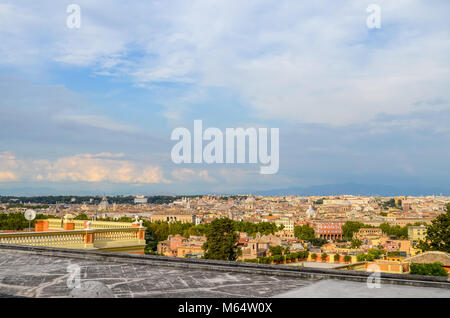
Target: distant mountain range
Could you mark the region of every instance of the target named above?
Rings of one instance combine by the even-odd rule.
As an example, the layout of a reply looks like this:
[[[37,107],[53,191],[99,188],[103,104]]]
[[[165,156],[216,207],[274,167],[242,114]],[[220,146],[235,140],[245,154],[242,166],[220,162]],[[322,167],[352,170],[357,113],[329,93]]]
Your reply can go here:
[[[290,195],[295,196],[346,195],[344,194],[352,195],[375,196],[397,196],[404,195],[415,196],[438,195],[450,196],[450,190],[436,187],[404,186],[400,187],[385,185],[369,185],[350,183],[345,183],[343,184],[330,184],[306,187],[295,187],[252,192],[252,194],[270,196],[286,196]]]
[[[234,191],[230,193],[208,192],[191,193],[187,190],[185,193],[171,192],[147,191],[144,189],[140,189],[141,193],[148,195],[182,195],[221,194],[225,195],[242,194],[249,194],[269,196],[316,196],[339,195],[349,194],[350,195],[377,196],[399,196],[403,195],[416,196],[439,195],[450,196],[450,190],[449,188],[412,186],[399,186],[368,184],[344,183],[342,184],[332,184],[304,187],[294,187],[278,189],[264,190],[243,189],[240,191]],[[107,191],[96,193],[88,190],[68,191],[61,191],[50,187],[34,188],[18,188],[0,189],[0,196],[35,196],[58,195],[88,196],[93,195],[107,195],[111,196],[120,195],[134,195],[131,193],[111,193]]]

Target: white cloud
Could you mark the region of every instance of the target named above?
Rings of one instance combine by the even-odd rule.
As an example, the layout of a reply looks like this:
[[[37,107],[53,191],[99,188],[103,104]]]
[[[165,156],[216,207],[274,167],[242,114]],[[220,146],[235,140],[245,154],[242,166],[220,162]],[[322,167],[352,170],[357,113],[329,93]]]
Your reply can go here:
[[[247,170],[239,168],[223,168],[219,170],[220,177],[221,176],[226,182],[231,183],[249,182],[251,179],[258,178],[258,171],[254,170]]]
[[[151,166],[140,166],[130,161],[117,159],[113,154],[104,153],[95,155],[89,154],[81,154],[73,156],[60,158],[55,163],[50,163],[47,170],[47,174],[44,179],[52,181],[99,182],[128,183],[158,183],[163,181],[162,173],[159,167]]]
[[[419,101],[434,99],[450,100],[450,60],[449,21],[446,14],[450,5],[448,1],[424,2],[411,0],[397,1],[380,0],[382,29],[369,31],[366,26],[367,4],[357,0],[342,3],[330,1],[317,3],[267,0],[248,2],[224,0],[213,1],[189,0],[166,2],[119,2],[112,5],[106,1],[79,1],[82,12],[82,28],[69,30],[65,26],[66,13],[63,6],[54,6],[52,2],[39,2],[40,10],[35,6],[3,5],[0,10],[3,21],[0,28],[0,33],[4,38],[0,58],[5,63],[20,65],[25,59],[27,65],[38,58],[41,62],[55,61],[77,66],[89,66],[94,74],[120,75],[143,87],[159,83],[191,84],[192,88],[184,88],[187,95],[202,88],[222,87],[235,92],[257,117],[299,122],[344,125],[370,120],[378,114],[406,114],[413,111]],[[189,111],[181,106],[174,107],[167,102],[169,109],[165,114],[171,118],[179,118],[182,111]],[[47,36],[36,36],[36,30]],[[188,102],[175,98],[176,102]]]
[[[191,169],[185,168],[179,168],[181,169],[177,169],[173,170],[171,174],[174,179],[180,182],[195,182],[202,181],[210,183],[218,182],[215,178],[210,176],[208,171],[207,170],[203,170],[197,171]]]
[[[0,182],[16,181],[17,177],[13,172],[9,171],[0,171]]]
[[[18,160],[12,153],[9,152],[0,154],[0,182],[19,180],[18,179],[39,181],[60,182],[68,181],[73,182],[87,182],[96,183],[100,182],[121,183],[147,184],[154,183],[166,183],[160,166],[145,164],[140,164],[123,158],[124,154],[101,153],[95,154],[80,154],[59,158],[55,161],[43,160]]]
[[[18,163],[16,158],[12,152],[4,152],[0,153],[0,182],[5,182],[14,181],[18,179],[17,171],[19,167],[19,163]]]
[[[175,178],[175,179],[183,182],[192,181],[192,180],[196,175],[196,174],[193,170],[185,168],[181,169],[179,169],[172,171],[172,177]]]
[[[217,182],[217,180],[211,176],[210,176],[208,171],[207,170],[203,170],[198,173],[198,174],[201,179],[207,182]]]

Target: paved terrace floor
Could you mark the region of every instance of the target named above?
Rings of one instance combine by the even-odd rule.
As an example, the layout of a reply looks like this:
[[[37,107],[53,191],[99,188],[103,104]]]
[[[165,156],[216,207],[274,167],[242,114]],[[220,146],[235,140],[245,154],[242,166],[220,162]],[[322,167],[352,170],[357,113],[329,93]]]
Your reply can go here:
[[[63,257],[45,256],[20,251],[0,250],[0,296],[51,297],[100,297],[104,296],[115,297],[175,297],[188,298],[211,297],[218,298],[241,297],[401,297],[443,297],[450,298],[450,290],[440,288],[382,285],[381,289],[369,289],[365,283],[357,282],[309,279],[246,273],[211,271],[200,269],[181,268],[159,265],[147,265],[94,261]],[[80,267],[81,288],[70,289],[66,281],[74,282],[71,278],[72,273],[67,268],[75,264]]]

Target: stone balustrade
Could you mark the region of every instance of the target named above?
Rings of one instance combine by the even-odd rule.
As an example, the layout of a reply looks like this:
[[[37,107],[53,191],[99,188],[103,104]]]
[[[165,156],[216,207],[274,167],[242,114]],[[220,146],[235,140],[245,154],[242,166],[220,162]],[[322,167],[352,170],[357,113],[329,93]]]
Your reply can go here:
[[[80,230],[60,231],[21,232],[7,233],[0,233],[0,244],[16,245],[35,246],[56,247],[78,249],[92,249],[108,251],[120,251],[134,253],[143,254],[145,245],[145,227],[137,227],[109,228],[93,228]]]
[[[127,222],[102,221],[91,221],[91,228],[96,229],[101,229],[124,228],[128,228],[132,227],[133,223]],[[38,220],[35,222],[44,222],[42,223],[48,222],[48,227],[44,228],[46,230],[60,230],[64,229],[64,223],[62,219],[47,219],[45,220]],[[74,224],[74,230],[80,230],[84,229],[88,226],[86,225],[88,221],[82,220],[72,220],[69,222]]]
[[[84,236],[86,231],[69,231],[71,232],[63,231],[54,231],[52,232],[28,232],[0,233],[0,243],[5,244],[17,245],[38,246],[56,247],[75,248],[84,248]]]

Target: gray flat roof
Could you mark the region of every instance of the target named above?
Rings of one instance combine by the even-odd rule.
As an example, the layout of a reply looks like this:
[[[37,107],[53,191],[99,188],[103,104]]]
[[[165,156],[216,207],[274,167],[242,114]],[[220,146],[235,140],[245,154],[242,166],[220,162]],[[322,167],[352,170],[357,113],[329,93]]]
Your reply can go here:
[[[294,279],[288,277],[230,272],[212,271],[165,266],[104,262],[36,255],[25,253],[9,252],[0,252],[0,294],[7,295],[33,297],[69,297],[72,289],[68,287],[67,282],[71,275],[67,266],[75,264],[80,267],[80,277],[82,282],[99,282],[106,286],[117,297],[218,297],[222,298],[239,297],[270,297],[276,294],[311,284],[315,280]],[[69,284],[73,284],[73,279]]]
[[[440,289],[442,288],[420,287],[385,284],[378,285],[381,288],[368,288],[366,284],[358,282],[331,280],[322,280],[301,288],[296,288],[286,292],[283,292],[274,296],[276,298],[450,298],[450,290]]]
[[[117,258],[113,261],[108,261],[111,253],[105,254],[104,259],[91,259],[88,253],[85,258],[72,256],[68,252],[66,256],[41,255],[38,251],[31,252],[24,250],[0,249],[0,296],[51,297],[71,297],[75,296],[92,297],[172,297],[189,298],[210,297],[214,298],[245,297],[263,298],[268,297],[434,297],[450,298],[450,289],[401,285],[381,284],[380,288],[368,288],[366,282],[289,276],[279,275],[275,273],[256,273],[251,270],[244,272],[220,270],[201,268],[194,264],[184,267],[174,266],[169,263],[151,264],[127,262],[125,258]],[[79,268],[80,285],[75,288],[74,268]]]

